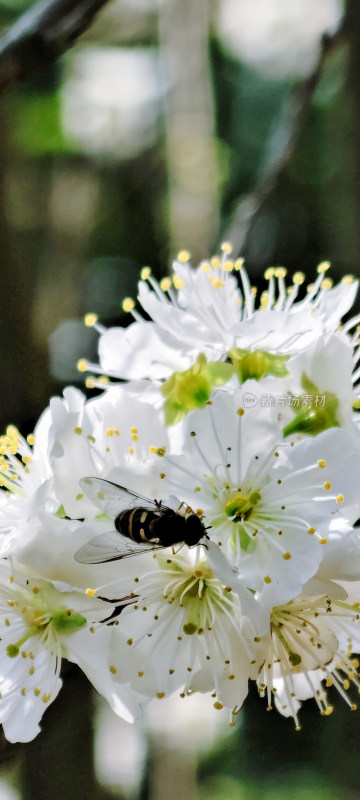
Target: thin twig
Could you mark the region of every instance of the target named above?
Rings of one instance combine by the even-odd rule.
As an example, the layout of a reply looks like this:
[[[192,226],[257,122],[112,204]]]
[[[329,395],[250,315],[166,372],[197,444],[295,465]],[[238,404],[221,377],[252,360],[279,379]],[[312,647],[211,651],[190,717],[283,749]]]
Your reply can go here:
[[[0,91],[3,91],[17,81],[30,78],[36,72],[48,69],[53,62],[72,45],[75,40],[91,25],[96,15],[109,0],[54,0],[50,2],[41,1],[27,11],[6,33],[0,40]]]
[[[280,179],[295,149],[309,109],[322,76],[324,65],[329,54],[342,40],[344,36],[345,24],[343,23],[333,35],[323,35],[319,58],[315,68],[308,78],[297,84],[294,88],[284,113],[276,129],[272,134],[268,145],[266,157],[256,186],[253,192],[240,200],[235,207],[230,224],[225,233],[224,238],[231,241],[235,251],[246,256],[255,225],[265,206],[277,188]]]

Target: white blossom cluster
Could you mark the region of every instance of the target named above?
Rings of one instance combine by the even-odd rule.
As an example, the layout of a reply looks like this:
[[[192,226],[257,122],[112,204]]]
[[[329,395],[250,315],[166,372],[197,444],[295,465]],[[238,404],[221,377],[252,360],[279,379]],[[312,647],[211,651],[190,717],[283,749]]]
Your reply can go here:
[[[140,716],[143,703],[162,701],[174,692],[185,698],[196,692],[207,693],[215,709],[226,709],[232,726],[253,680],[269,711],[273,706],[300,726],[299,710],[303,700],[313,697],[322,715],[330,715],[335,689],[353,711],[360,688],[356,653],[360,651],[360,495],[359,361],[358,316],[344,321],[355,300],[358,282],[347,276],[335,288],[325,274],[330,264],[320,263],[316,282],[306,287],[303,273],[297,272],[289,286],[284,268],[266,270],[267,289],[258,298],[240,259],[232,261],[230,244],[224,243],[219,254],[193,269],[186,251],[179,253],[172,275],[158,283],[147,267],[142,270],[137,304],[127,297],[122,306],[134,319],[129,327],[104,329],[92,313],[84,320],[99,331],[99,364],[78,363],[90,386],[101,390],[91,400],[73,386],[51,401],[27,441],[12,424],[0,440],[0,720],[9,741],[30,741],[39,731],[42,714],[61,689],[61,659],[76,663],[119,716],[131,722]]]

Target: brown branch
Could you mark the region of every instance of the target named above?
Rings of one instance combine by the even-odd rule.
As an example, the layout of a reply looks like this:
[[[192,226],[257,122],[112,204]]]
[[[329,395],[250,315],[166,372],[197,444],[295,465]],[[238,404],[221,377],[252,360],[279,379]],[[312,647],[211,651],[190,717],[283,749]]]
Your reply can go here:
[[[294,87],[288,104],[277,128],[270,138],[267,155],[256,186],[253,192],[240,200],[236,206],[232,216],[232,220],[225,234],[224,238],[231,241],[236,252],[246,255],[255,225],[263,211],[264,207],[275,192],[284,171],[295,150],[305,120],[323,73],[323,69],[328,55],[344,39],[345,23],[344,21],[333,35],[326,34],[323,36],[319,58],[315,68],[308,78],[300,82]]]
[[[50,2],[41,1],[27,11],[6,33],[0,40],[0,91],[4,90],[17,81],[30,78],[36,72],[48,69],[53,62],[72,45],[75,40],[90,26],[98,12],[109,0],[54,0]]]

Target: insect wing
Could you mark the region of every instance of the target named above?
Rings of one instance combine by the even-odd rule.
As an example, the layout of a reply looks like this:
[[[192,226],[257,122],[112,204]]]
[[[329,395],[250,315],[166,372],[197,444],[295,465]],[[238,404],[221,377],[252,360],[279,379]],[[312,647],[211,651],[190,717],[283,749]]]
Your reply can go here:
[[[122,559],[128,557],[142,554],[157,549],[163,549],[162,545],[158,545],[152,542],[141,544],[128,540],[116,531],[109,531],[94,538],[81,547],[75,554],[75,560],[80,563],[89,564],[98,564]]]
[[[159,506],[155,502],[136,493],[131,490],[107,480],[94,477],[87,477],[80,480],[80,486],[89,499],[103,511],[110,516],[115,517],[120,513],[125,510],[139,506],[146,508],[158,510]]]

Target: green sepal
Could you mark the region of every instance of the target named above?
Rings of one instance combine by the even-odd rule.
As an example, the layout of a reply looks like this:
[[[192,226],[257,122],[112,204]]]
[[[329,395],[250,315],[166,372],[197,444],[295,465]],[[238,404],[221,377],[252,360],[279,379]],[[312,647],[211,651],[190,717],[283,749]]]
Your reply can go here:
[[[184,418],[189,411],[200,408],[204,408],[208,402],[213,391],[228,382],[234,373],[234,369],[231,364],[218,361],[208,362],[205,355],[200,353],[193,366],[183,372],[176,372],[161,386],[161,393],[165,399],[164,408],[165,423],[167,426],[175,424]]]
[[[275,355],[259,350],[251,351],[238,348],[232,348],[228,354],[240,383],[244,383],[247,380],[251,379],[260,380],[264,377],[270,375],[283,378],[290,375],[284,363],[288,360],[289,356],[285,355]]]

